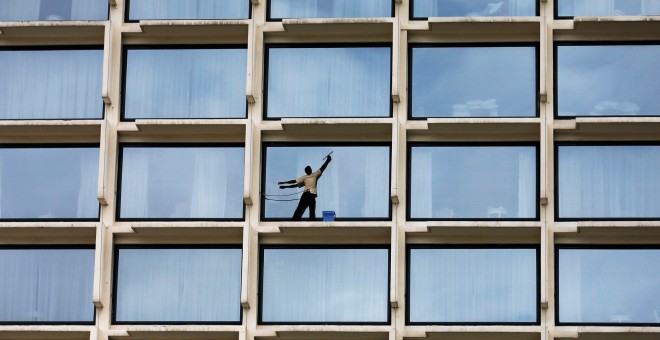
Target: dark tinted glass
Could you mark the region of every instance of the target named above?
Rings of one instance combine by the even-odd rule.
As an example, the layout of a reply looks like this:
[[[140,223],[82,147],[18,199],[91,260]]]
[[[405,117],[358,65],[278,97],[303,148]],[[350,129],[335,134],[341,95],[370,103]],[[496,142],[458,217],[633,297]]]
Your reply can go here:
[[[97,198],[98,180],[98,168],[99,152],[97,147],[55,148],[23,147],[17,148],[0,148],[0,219],[7,220],[33,219],[54,220],[87,219],[97,219],[99,215],[99,207]]]
[[[119,249],[116,308],[115,321],[120,322],[177,322],[239,323],[241,318],[240,296],[241,288],[241,249]]]
[[[319,220],[323,211],[335,211],[337,219],[389,219],[389,198],[390,148],[386,146],[322,146],[314,147],[292,146],[272,146],[266,148],[266,162],[265,180],[263,185],[265,197],[264,218],[269,219],[273,218],[290,219],[295,211],[302,188],[293,188],[282,191],[278,187],[277,182],[297,179],[305,175],[304,168],[309,165],[314,172],[322,166],[324,156],[332,152],[332,161],[317,182],[316,215]],[[309,209],[305,213],[304,218],[308,217]]]
[[[660,277],[660,249],[559,249],[558,260],[559,323],[593,324],[648,324],[659,325]]]
[[[120,218],[127,219],[243,219],[243,185],[244,149],[240,147],[148,147],[122,146]]]
[[[90,323],[94,321],[94,306],[92,301],[93,283],[94,249],[0,249],[0,267],[2,271],[0,278],[0,323]]]
[[[0,0],[0,21],[41,21],[46,20],[50,21],[89,20],[107,20],[108,16],[108,0]]]
[[[411,148],[409,214],[411,219],[533,219],[537,217],[537,181],[536,148],[532,146],[415,146]]]
[[[271,0],[269,4],[270,8],[270,18],[339,18],[390,17],[392,14],[392,0]]]
[[[344,47],[294,48],[268,47],[267,84],[267,118],[307,117],[390,117],[390,47]]]
[[[556,4],[558,16],[562,17],[583,16],[627,16],[650,15],[660,15],[660,0],[609,0],[605,1],[601,0],[558,0]]]
[[[129,7],[129,11],[128,16],[129,20],[177,19],[245,19],[249,18],[249,0],[146,0],[127,0]]]
[[[539,284],[537,277],[537,258],[536,249],[440,249],[412,248],[410,252],[409,322],[422,324],[445,323],[537,323],[537,288]]]
[[[389,294],[388,290],[389,274],[388,249],[263,249],[263,257],[261,303],[261,321],[265,323],[384,323],[388,321],[389,307]]]
[[[103,103],[101,97],[103,54],[103,50],[0,50],[0,109],[0,119],[99,119],[103,117]]]
[[[533,117],[537,115],[536,94],[536,49],[532,46],[505,47],[491,46],[489,47],[415,47],[412,51],[411,93],[412,103],[412,116],[416,118],[437,117]]]
[[[558,146],[558,205],[560,218],[600,218],[604,219],[621,218],[635,219],[660,217],[660,156],[660,145],[636,145],[602,146],[584,145],[586,146]]]
[[[561,46],[557,47],[556,69],[557,75],[557,106],[556,111],[559,116],[660,116],[660,68],[656,66],[660,57],[660,45],[641,45]]]
[[[436,17],[452,17],[475,16],[536,16],[536,0],[509,0],[497,2],[490,0],[414,0],[412,1],[413,17],[417,18]]]
[[[125,119],[154,118],[244,118],[246,114],[245,88],[246,84],[246,49],[129,49],[127,52],[124,115]]]

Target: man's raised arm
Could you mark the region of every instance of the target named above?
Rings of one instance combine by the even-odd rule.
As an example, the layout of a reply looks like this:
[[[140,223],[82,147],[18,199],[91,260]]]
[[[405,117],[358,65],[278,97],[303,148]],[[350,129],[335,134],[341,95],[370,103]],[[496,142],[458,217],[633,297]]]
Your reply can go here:
[[[326,169],[328,164],[329,164],[332,159],[331,156],[327,156],[327,159],[326,160],[319,170],[322,172]]]

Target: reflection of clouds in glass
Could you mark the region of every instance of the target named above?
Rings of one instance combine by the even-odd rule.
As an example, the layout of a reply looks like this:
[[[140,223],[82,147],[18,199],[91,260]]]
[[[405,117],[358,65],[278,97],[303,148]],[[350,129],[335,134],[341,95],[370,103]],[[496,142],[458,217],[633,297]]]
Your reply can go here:
[[[591,114],[594,115],[620,114],[623,115],[635,115],[639,113],[639,106],[634,103],[628,102],[602,101],[597,104]]]
[[[412,116],[417,117],[485,116],[536,116],[535,48],[530,46],[512,47],[492,46],[494,47],[419,47],[413,49],[412,74]],[[475,108],[471,113],[469,109],[479,105],[481,109]],[[497,105],[497,109],[493,110],[493,105]]]
[[[350,18],[357,17],[361,18],[372,17],[387,17],[391,16],[391,0],[270,0],[271,18]]]
[[[557,111],[560,116],[605,115],[658,115],[658,107],[660,107],[660,98],[657,94],[660,90],[660,68],[656,67],[657,61],[660,57],[660,45],[607,45],[605,46],[559,46],[557,52]],[[632,103],[638,107],[636,111],[632,110],[632,106],[615,108],[616,105],[608,104],[600,105],[602,109],[596,109],[599,104],[606,102],[621,103]]]
[[[498,110],[497,100],[492,98],[485,100],[471,100],[463,104],[457,104],[453,105],[453,116],[456,117],[483,116],[498,116],[497,108]]]
[[[473,0],[469,1],[461,0],[415,0],[413,11],[415,17],[450,17],[473,16],[534,16],[536,11],[536,1],[532,0],[507,0],[503,1],[483,0]]]
[[[268,53],[268,84],[267,113],[268,117],[387,117],[390,112],[390,48],[386,47],[350,48],[269,48]]]

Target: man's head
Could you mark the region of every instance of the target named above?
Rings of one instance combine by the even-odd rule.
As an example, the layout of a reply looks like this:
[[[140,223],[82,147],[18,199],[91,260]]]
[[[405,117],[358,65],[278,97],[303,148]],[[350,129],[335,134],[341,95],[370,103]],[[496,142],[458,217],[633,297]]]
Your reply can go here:
[[[306,174],[308,175],[312,173],[312,168],[310,166],[306,166],[305,169],[304,168]]]

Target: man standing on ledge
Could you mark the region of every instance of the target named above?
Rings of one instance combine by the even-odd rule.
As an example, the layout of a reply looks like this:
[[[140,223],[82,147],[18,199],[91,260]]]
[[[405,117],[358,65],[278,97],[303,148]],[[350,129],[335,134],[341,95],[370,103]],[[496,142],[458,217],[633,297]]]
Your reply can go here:
[[[292,218],[295,221],[300,221],[306,208],[309,207],[309,220],[314,221],[316,217],[315,213],[317,192],[317,182],[328,165],[332,159],[330,155],[328,155],[324,163],[319,170],[312,172],[312,169],[309,165],[304,168],[306,175],[294,180],[291,180],[282,182],[278,182],[280,189],[300,187],[304,185],[304,191]]]

